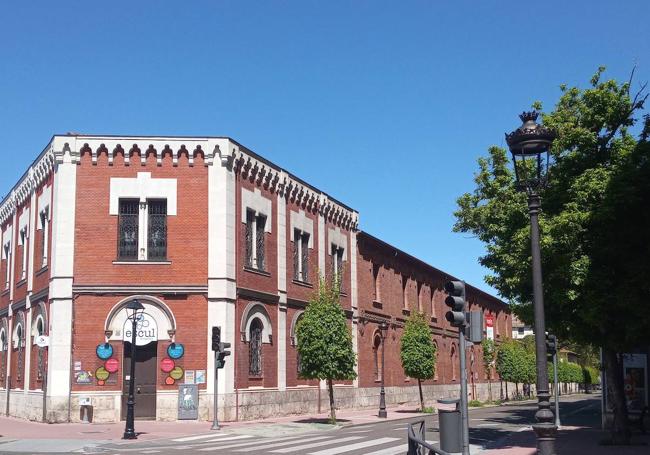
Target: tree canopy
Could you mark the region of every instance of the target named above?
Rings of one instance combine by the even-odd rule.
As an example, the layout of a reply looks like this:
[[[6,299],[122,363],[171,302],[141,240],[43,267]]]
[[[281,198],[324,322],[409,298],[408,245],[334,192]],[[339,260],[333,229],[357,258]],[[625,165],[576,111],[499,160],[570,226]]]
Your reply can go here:
[[[433,342],[430,328],[423,313],[414,312],[406,322],[403,334],[401,338],[400,355],[401,360],[404,371],[407,376],[418,379],[418,384],[420,393],[421,409],[424,409],[424,401],[421,386],[421,380],[429,379],[434,377],[436,362],[436,348]]]

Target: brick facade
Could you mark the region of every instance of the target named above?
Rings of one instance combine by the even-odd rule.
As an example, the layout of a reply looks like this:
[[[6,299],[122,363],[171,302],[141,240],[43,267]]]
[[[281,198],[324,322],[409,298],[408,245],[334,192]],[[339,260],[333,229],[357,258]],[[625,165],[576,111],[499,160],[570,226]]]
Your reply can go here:
[[[312,410],[316,396],[321,398],[319,381],[299,379],[295,324],[318,284],[319,273],[331,280],[337,267],[342,277],[341,305],[347,312],[358,357],[358,379],[341,383],[346,406],[365,406],[377,387],[380,369],[377,324],[384,320],[391,324],[385,344],[385,385],[405,395],[418,382],[405,376],[400,366],[399,343],[405,320],[413,311],[425,312],[438,353],[436,378],[424,383],[433,390],[446,390],[459,379],[456,335],[445,319],[443,283],[453,277],[357,229],[358,213],[228,138],[171,138],[55,136],[0,208],[3,249],[7,242],[11,253],[0,262],[0,333],[6,333],[8,349],[0,351],[0,412],[40,420],[44,401],[47,421],[67,421],[69,396],[71,420],[78,420],[80,397],[92,397],[96,421],[118,421],[125,384],[126,303],[136,298],[144,305],[146,314],[139,324],[153,331],[146,342],[157,343],[151,352],[156,395],[151,417],[174,420],[178,385],[190,376],[172,381],[161,365],[171,343],[184,345],[185,356],[174,360],[174,365],[201,377],[199,419],[211,418],[213,355],[210,349],[211,326],[222,327],[222,340],[232,343],[232,355],[218,375],[224,420]],[[500,300],[468,285],[469,307],[494,315],[497,342],[510,333],[510,312]],[[128,199],[136,202],[132,222],[138,221],[134,234],[120,234],[119,202]],[[468,367],[473,384],[486,382],[479,345],[468,350]],[[105,381],[99,378],[106,363],[95,351],[108,342],[118,365]],[[153,231],[152,201],[165,200],[164,231]],[[137,257],[118,258],[118,239],[137,243]],[[165,233],[166,257],[149,259],[161,232]],[[261,364],[259,373],[251,373],[251,352],[256,353],[260,341]],[[49,337],[49,347],[35,346],[38,327]],[[24,346],[14,346],[15,327],[21,320]],[[308,275],[296,277],[294,261],[306,268]],[[27,219],[28,238],[22,246],[20,231]],[[3,285],[8,266],[11,273],[8,287]],[[49,395],[41,399],[46,381]],[[296,242],[296,232],[305,238]]]

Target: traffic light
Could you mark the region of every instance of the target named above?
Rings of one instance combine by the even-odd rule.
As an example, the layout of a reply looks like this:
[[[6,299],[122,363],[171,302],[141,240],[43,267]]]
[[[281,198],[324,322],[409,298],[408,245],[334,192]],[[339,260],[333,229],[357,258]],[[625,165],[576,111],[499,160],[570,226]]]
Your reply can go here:
[[[464,326],[466,321],[465,310],[465,283],[462,281],[447,281],[445,284],[445,291],[449,294],[445,300],[445,304],[451,308],[451,310],[447,312],[445,316],[452,326],[459,327]]]
[[[546,341],[547,355],[549,358],[549,360],[552,360],[552,356],[554,356],[557,352],[557,337],[554,335],[550,334],[546,334]]]
[[[231,347],[231,343],[223,342],[224,343],[219,343],[217,356],[216,363],[216,368],[223,368],[225,364],[225,357],[230,356],[231,352],[227,349]]]
[[[221,330],[220,326],[213,326],[212,329],[212,351],[219,351],[220,342],[221,338]]]

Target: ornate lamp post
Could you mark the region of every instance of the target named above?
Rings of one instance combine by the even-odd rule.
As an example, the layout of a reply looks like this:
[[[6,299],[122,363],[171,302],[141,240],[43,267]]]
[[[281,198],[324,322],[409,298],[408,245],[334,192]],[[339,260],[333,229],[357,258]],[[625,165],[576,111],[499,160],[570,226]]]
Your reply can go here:
[[[134,407],[135,403],[134,396],[135,374],[136,354],[136,336],[138,315],[143,313],[144,307],[139,301],[134,299],[126,305],[126,310],[132,310],[132,314],[129,318],[132,323],[131,352],[129,387],[129,391],[127,403],[127,412],[125,430],[123,435],[123,439],[137,439],[137,436],[134,430]]]
[[[385,390],[384,386],[385,370],[385,339],[387,334],[388,328],[388,324],[383,320],[379,325],[381,340],[382,352],[381,365],[382,363],[381,378],[380,405],[379,410],[378,417],[382,418],[386,418],[387,414],[385,400]]]
[[[513,158],[518,189],[527,193],[529,213],[531,221],[531,246],[533,286],[534,322],[535,338],[538,409],[535,415],[537,422],[533,427],[537,437],[538,453],[544,455],[555,455],[555,440],[557,429],[554,423],[554,416],[550,406],[550,400],[545,337],[545,323],[538,216],[541,208],[539,192],[547,183],[549,159],[549,150],[556,134],[553,130],[537,123],[538,112],[524,112],[519,116],[523,124],[510,134],[506,134],[506,140]]]

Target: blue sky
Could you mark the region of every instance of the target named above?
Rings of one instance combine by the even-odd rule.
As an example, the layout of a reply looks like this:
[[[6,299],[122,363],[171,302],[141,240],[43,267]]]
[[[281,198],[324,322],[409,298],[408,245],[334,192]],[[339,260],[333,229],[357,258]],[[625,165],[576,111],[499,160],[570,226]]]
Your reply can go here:
[[[625,80],[637,64],[637,82],[650,80],[650,35],[647,31],[650,1],[566,1],[558,2],[454,1],[327,1],[221,1],[3,2],[0,8],[0,194],[6,194],[53,134],[66,132],[155,135],[228,135],[361,212],[361,228],[434,265],[492,293],[482,279],[486,272],[476,261],[484,249],[476,239],[451,232],[456,197],[472,189],[477,160],[491,144],[504,145],[503,133],[518,126],[517,114],[539,99],[549,109],[558,98],[560,83],[585,85],[599,64],[608,66],[607,76]]]

